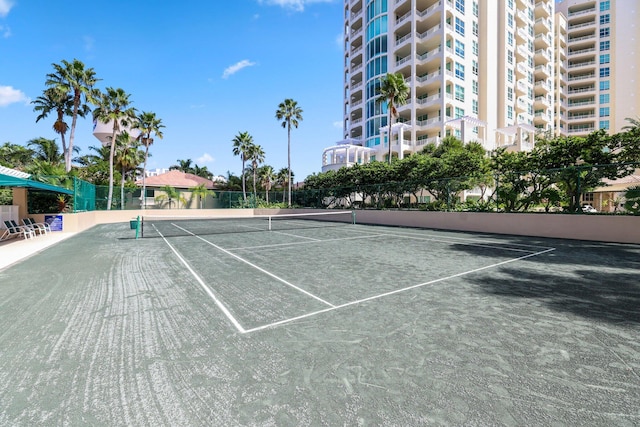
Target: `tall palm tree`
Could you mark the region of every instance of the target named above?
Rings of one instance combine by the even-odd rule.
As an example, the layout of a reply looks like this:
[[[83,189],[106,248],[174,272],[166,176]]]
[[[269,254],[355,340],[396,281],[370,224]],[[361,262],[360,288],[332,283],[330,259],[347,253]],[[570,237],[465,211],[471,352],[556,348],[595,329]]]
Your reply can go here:
[[[74,138],[77,121],[77,116],[84,117],[89,111],[88,103],[95,103],[100,96],[99,92],[93,86],[100,80],[96,78],[94,68],[85,68],[85,65],[80,61],[75,59],[71,62],[63,60],[61,64],[51,64],[54,68],[54,73],[47,74],[46,85],[55,88],[61,92],[72,97],[73,101],[72,114],[72,120],[69,139],[69,143],[64,153],[65,159],[65,168],[68,173],[71,169],[71,161],[74,148]]]
[[[207,166],[203,166],[201,167],[196,164],[193,169],[193,174],[210,180],[213,178],[213,173],[212,173],[208,170]]]
[[[277,178],[274,170],[272,166],[266,165],[259,169],[260,182],[265,191],[265,199],[266,203],[269,203],[269,192],[271,189],[273,181]]]
[[[120,88],[116,89],[108,87],[105,93],[101,94],[97,108],[93,112],[94,120],[99,120],[105,124],[111,122],[113,123],[112,134],[110,138],[109,183],[109,189],[107,203],[107,210],[110,210],[113,196],[113,174],[116,140],[116,136],[121,130],[121,126],[126,128],[132,125],[136,117],[136,110],[130,106],[131,101],[129,99],[130,95]]]
[[[153,135],[160,139],[164,138],[161,130],[164,126],[161,119],[157,118],[154,112],[143,112],[138,115],[133,127],[141,132],[138,139],[145,147],[145,152],[142,179],[142,203],[141,208],[146,209],[146,170],[149,153],[149,146],[153,144],[154,140]]]
[[[36,117],[36,123],[45,118],[52,112],[56,112],[56,120],[53,126],[54,131],[61,136],[62,150],[63,159],[66,159],[67,148],[66,143],[66,134],[68,130],[68,125],[65,121],[65,116],[71,116],[73,113],[73,99],[68,93],[56,86],[45,89],[42,96],[37,97],[31,104],[35,104],[34,111],[41,113]],[[85,105],[83,109],[79,110],[79,115],[84,117],[89,107]]]
[[[250,148],[253,144],[253,138],[247,131],[241,132],[233,138],[233,153],[235,156],[240,155],[242,162],[242,183],[243,199],[246,203],[246,181],[244,171],[245,173],[245,163],[248,158],[247,154]]]
[[[298,127],[299,122],[303,120],[302,115],[303,111],[297,104],[297,102],[292,99],[285,99],[284,102],[280,103],[276,112],[276,120],[282,120],[282,127],[287,129],[288,143],[288,160],[287,167],[289,171],[288,182],[288,206],[291,207],[291,173],[290,175],[291,167],[291,126]]]
[[[276,176],[276,180],[279,185],[281,185],[282,190],[283,194],[283,204],[286,200],[286,193],[288,182],[290,182],[290,178],[288,177],[294,177],[294,173],[290,172],[288,168],[281,168],[278,172]]]
[[[386,103],[388,112],[388,118],[387,122],[388,130],[388,162],[391,163],[392,154],[391,139],[392,134],[391,131],[392,120],[398,116],[397,106],[404,105],[407,101],[409,94],[409,88],[404,80],[404,76],[400,73],[388,73],[386,76],[380,79],[380,87],[377,89],[378,97],[375,102],[382,103]]]
[[[8,167],[20,170],[23,170],[33,161],[34,151],[25,147],[22,145],[5,142],[0,148],[0,166]]]
[[[121,210],[124,210],[124,188],[126,179],[128,174],[131,175],[136,171],[138,166],[143,160],[144,152],[140,148],[140,143],[135,139],[131,138],[128,132],[124,131],[116,136],[116,142],[115,165],[120,169],[121,175],[121,199]]]
[[[263,163],[265,158],[265,154],[261,146],[253,144],[249,148],[247,155],[247,159],[251,161],[251,165],[253,177],[253,184],[254,200],[257,200],[257,186],[256,188],[258,167],[260,163]]]

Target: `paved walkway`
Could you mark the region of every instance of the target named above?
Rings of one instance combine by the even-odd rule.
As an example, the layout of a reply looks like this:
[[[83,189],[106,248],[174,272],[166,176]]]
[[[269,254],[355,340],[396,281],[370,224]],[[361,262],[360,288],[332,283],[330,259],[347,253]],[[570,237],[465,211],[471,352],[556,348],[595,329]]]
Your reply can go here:
[[[51,246],[76,234],[71,232],[51,232],[47,234],[28,239],[22,239],[14,238],[6,241],[0,242],[0,271],[31,256]]]

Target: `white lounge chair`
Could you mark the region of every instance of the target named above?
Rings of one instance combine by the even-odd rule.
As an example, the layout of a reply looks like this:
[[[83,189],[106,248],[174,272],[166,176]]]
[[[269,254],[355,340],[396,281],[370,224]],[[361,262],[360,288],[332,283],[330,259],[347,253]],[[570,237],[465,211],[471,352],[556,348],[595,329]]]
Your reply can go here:
[[[50,228],[49,224],[45,223],[38,223],[32,218],[24,218],[22,221],[25,226],[30,228],[36,231],[40,234],[46,234],[51,231]]]
[[[6,231],[5,232],[6,238],[3,238],[3,240],[13,237],[23,237],[24,239],[31,238],[35,237],[35,231],[32,230],[26,227],[17,225],[15,221],[9,220],[5,220],[4,223],[6,227]]]

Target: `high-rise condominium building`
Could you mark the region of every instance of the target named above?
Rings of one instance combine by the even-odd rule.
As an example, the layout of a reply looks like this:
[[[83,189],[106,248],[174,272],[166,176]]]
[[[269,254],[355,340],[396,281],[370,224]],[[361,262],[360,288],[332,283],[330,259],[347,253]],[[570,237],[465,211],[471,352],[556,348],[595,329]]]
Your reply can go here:
[[[636,0],[565,0],[556,5],[558,13],[566,18],[566,33],[567,51],[566,73],[563,77],[565,91],[559,94],[566,106],[566,132],[570,135],[583,135],[598,129],[607,129],[611,132],[618,132],[629,123],[624,119],[639,116],[640,108],[640,3]]]
[[[488,152],[502,146],[515,150],[531,150],[536,132],[567,135],[587,133],[600,128],[619,130],[624,124],[624,118],[637,115],[639,102],[638,7],[637,0],[566,0],[558,5],[552,0],[344,0],[345,43],[344,66],[344,140],[323,152],[323,171],[351,164],[387,159],[389,132],[386,103],[377,101],[380,78],[389,73],[401,73],[410,89],[408,102],[398,108],[399,117],[390,129],[392,152],[399,157],[421,150],[424,145],[452,134],[465,142],[479,141]]]

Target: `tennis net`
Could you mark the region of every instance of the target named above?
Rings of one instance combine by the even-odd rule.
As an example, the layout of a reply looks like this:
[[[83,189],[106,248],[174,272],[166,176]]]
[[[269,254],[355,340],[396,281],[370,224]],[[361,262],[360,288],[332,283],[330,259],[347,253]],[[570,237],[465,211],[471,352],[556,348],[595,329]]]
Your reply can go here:
[[[145,238],[152,237],[166,237],[231,233],[258,232],[339,226],[350,224],[355,224],[355,214],[351,211],[337,211],[335,212],[307,213],[223,217],[157,216],[149,215],[141,217],[141,236]]]

